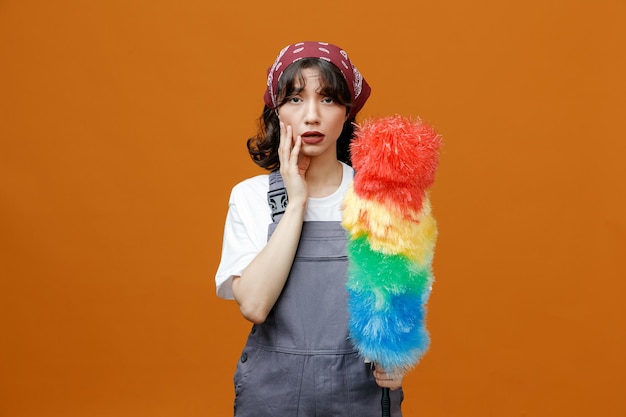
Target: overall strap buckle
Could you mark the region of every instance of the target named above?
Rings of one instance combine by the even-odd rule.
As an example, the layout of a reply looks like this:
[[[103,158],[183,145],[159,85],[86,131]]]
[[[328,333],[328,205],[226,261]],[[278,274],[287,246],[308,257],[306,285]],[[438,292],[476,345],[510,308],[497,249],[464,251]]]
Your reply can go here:
[[[268,205],[269,205],[273,222],[279,221],[285,211],[288,204],[288,198],[286,189],[279,171],[276,170],[269,173],[269,190],[267,194]]]

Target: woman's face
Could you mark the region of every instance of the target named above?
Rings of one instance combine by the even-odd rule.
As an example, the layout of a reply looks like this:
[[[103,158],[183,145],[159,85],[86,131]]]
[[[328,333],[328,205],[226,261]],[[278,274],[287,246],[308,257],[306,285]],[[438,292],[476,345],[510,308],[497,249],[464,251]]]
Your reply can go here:
[[[302,140],[302,146],[301,153],[309,156],[332,155],[336,156],[336,142],[342,131],[346,116],[346,107],[338,103],[330,97],[325,96],[320,93],[321,88],[318,69],[306,68],[301,71],[304,86],[297,84],[294,92],[278,109],[279,119],[287,126],[291,126],[293,133],[293,141],[300,135]]]

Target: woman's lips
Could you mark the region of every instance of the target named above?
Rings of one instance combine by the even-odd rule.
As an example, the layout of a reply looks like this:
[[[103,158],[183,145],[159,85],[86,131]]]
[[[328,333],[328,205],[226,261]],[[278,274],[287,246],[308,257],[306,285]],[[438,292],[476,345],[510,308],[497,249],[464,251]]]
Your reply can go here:
[[[315,131],[308,131],[310,132],[306,132],[301,135],[302,142],[308,144],[315,144],[320,142],[323,141],[324,137],[325,137],[322,133]]]

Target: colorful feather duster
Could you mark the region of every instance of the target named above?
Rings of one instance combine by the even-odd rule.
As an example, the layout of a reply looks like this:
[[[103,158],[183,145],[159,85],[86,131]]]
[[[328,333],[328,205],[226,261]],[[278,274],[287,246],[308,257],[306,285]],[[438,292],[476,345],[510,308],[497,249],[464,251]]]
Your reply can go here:
[[[419,119],[404,118],[398,115],[365,122],[359,129],[351,146],[352,161],[356,174],[344,201],[342,226],[349,232],[348,251],[349,266],[347,284],[350,337],[361,355],[389,372],[396,370],[407,371],[418,362],[429,346],[429,336],[425,326],[425,308],[433,282],[432,263],[437,231],[436,223],[431,213],[428,190],[434,181],[441,139],[435,131]]]

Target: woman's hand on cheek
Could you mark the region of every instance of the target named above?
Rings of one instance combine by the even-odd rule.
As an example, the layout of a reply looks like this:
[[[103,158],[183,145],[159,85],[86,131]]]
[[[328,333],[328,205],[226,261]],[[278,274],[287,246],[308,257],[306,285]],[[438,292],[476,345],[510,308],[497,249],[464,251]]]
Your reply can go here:
[[[309,165],[310,158],[307,156],[300,155],[301,143],[300,135],[294,140],[291,126],[286,125],[280,121],[280,141],[279,148],[280,172],[284,182],[290,202],[295,202],[299,200],[301,203],[305,204],[308,197],[308,192],[305,177],[306,171]]]

